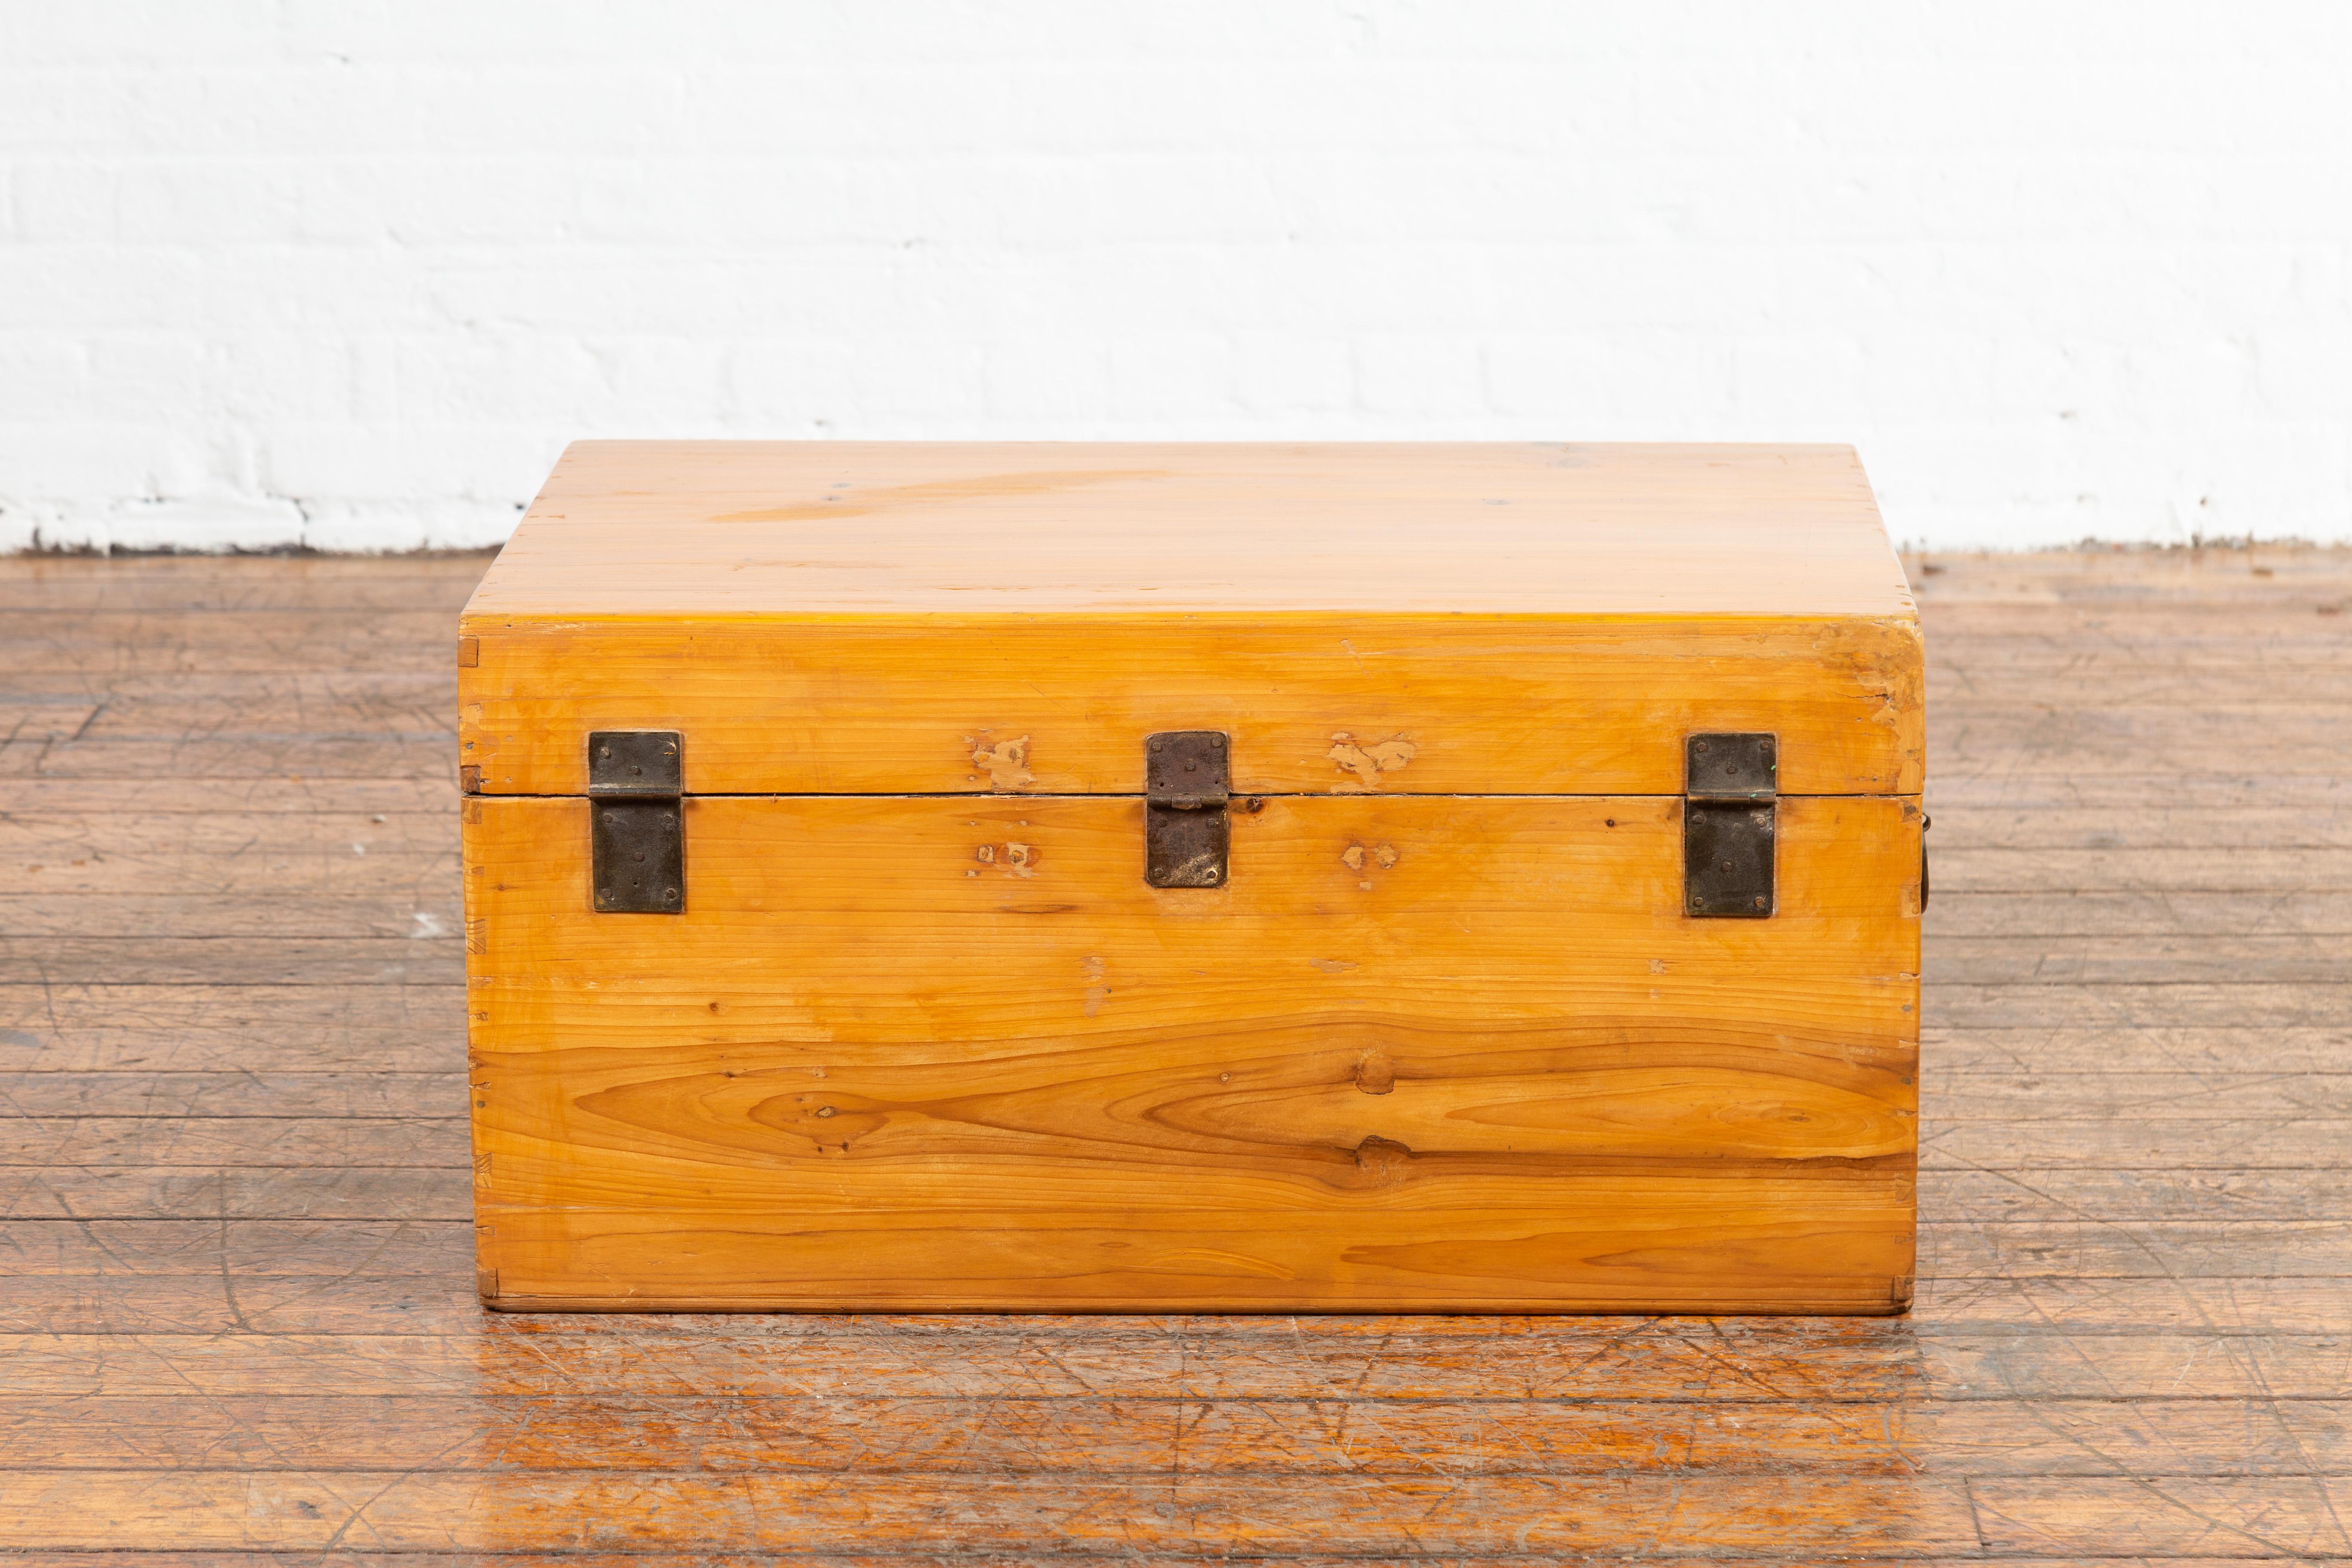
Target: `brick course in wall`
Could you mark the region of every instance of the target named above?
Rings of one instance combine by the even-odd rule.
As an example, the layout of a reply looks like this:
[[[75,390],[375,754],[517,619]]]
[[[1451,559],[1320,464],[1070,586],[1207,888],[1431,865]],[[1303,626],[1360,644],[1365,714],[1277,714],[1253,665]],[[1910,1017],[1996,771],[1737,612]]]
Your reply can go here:
[[[1299,3],[691,4],[79,0],[0,5],[0,547],[462,546],[500,539],[563,441],[577,437],[1824,439],[1859,444],[1898,535],[1938,548],[2239,536],[2352,539],[2352,8],[2305,0],[2270,5]]]

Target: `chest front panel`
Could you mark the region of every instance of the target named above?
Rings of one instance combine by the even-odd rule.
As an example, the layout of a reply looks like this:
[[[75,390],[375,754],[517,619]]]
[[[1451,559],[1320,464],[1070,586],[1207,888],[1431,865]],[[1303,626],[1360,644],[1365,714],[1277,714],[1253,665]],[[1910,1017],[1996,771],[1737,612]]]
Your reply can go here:
[[[484,1249],[508,1304],[1006,1308],[1278,1307],[1886,1310],[1909,1273],[1915,1110],[1919,814],[1901,797],[1781,801],[1776,911],[1769,921],[1685,918],[1682,803],[1656,798],[1277,797],[1233,814],[1230,879],[1218,889],[1150,889],[1140,874],[1146,805],[1118,798],[727,797],[684,803],[690,903],[683,915],[603,915],[591,908],[587,801],[477,799],[467,804],[472,1019]]]

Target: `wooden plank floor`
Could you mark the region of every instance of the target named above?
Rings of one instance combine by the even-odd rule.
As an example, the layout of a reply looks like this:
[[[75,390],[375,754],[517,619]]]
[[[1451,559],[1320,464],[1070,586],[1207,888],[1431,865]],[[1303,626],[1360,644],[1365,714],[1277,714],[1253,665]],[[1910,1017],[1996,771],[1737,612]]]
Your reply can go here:
[[[2243,1560],[2352,1555],[2352,557],[2271,551],[1914,563],[1930,625],[1935,897],[1928,925],[1921,1285],[1908,1320],[497,1318],[473,1300],[452,753],[452,624],[482,560],[0,560],[0,1563],[371,1560],[608,1563],[1238,1560],[1555,1563],[1675,1556],[1729,1562]]]

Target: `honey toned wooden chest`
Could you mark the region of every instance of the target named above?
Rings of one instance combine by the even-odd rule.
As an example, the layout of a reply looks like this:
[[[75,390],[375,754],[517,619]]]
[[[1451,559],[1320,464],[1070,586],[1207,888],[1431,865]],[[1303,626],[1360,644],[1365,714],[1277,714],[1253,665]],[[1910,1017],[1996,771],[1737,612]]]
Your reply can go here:
[[[1913,1274],[1923,744],[1922,643],[1915,606],[1854,455],[1844,447],[1524,446],[1028,446],[613,442],[571,447],[464,613],[458,644],[472,1097],[481,1296],[501,1309],[1901,1311]]]

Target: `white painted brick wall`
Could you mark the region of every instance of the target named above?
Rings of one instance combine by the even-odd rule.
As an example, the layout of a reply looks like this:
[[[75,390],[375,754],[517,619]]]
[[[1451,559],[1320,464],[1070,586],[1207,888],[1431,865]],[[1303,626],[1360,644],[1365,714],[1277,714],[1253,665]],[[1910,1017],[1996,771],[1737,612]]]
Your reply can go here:
[[[2352,8],[2330,0],[1557,4],[1530,0],[1102,0],[511,4],[498,0],[0,0],[0,543],[397,549],[497,540],[572,437],[1779,438],[1857,442],[1900,536],[1940,547],[2230,535],[2352,539]]]

